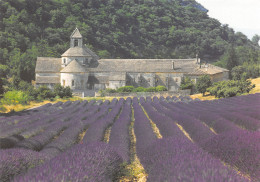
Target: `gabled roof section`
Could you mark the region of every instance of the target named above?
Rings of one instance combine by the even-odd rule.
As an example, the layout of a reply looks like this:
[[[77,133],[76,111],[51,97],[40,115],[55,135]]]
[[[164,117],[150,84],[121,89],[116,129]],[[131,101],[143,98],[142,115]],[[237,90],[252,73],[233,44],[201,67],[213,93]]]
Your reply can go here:
[[[180,73],[184,73],[192,71],[200,65],[196,64],[196,59],[99,59],[98,62],[97,67],[87,68],[90,72],[145,72],[149,73],[152,72],[160,72],[173,73],[171,72]],[[173,61],[174,63],[174,69],[172,69]]]
[[[87,71],[85,69],[78,61],[74,60],[70,62],[65,68],[61,70],[61,73],[83,73]]]
[[[82,46],[84,47],[80,47],[78,46],[69,48],[66,52],[61,55],[63,57],[92,57],[96,59],[99,59],[99,57],[92,51],[84,45]]]
[[[72,47],[67,50],[67,51],[60,56],[64,57],[92,57],[90,53],[89,53],[85,47],[81,47],[77,46],[76,47]]]
[[[99,56],[94,53],[94,52],[84,45],[83,44],[83,48],[93,57],[97,59],[99,59]]]
[[[51,83],[55,84],[60,83],[60,77],[58,76],[36,76],[36,83]]]
[[[61,58],[44,57],[37,57],[35,72],[38,73],[43,73],[41,72],[50,73],[59,73],[61,69]]]
[[[206,64],[201,66],[201,71],[205,72],[207,74],[212,75],[224,72],[228,72],[229,70],[223,68],[210,64]]]
[[[70,37],[73,38],[82,38],[82,36],[79,31],[77,27],[73,32]]]

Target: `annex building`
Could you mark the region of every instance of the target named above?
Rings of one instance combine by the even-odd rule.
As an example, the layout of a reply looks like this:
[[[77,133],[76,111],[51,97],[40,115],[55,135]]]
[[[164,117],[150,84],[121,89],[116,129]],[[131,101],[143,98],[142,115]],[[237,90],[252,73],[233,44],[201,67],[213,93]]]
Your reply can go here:
[[[82,93],[91,96],[100,89],[111,88],[115,89],[127,85],[147,87],[154,87],[159,85],[163,85],[170,91],[174,91],[178,90],[182,79],[187,76],[196,81],[198,77],[205,74],[210,75],[212,81],[228,80],[228,70],[209,64],[200,64],[200,58],[188,59],[101,59],[93,52],[83,44],[83,38],[78,29],[76,28],[70,36],[70,48],[60,56],[62,58],[42,57],[38,57],[36,64],[36,79],[35,86],[45,85],[51,88],[56,84],[60,84],[63,86],[68,86],[72,89],[74,93]]]

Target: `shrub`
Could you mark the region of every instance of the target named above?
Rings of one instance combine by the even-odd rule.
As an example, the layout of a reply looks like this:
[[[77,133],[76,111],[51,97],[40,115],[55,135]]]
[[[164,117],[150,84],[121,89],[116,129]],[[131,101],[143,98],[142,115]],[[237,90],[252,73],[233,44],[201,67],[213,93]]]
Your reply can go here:
[[[104,90],[106,91],[104,92],[111,93],[116,93],[116,90],[114,89],[108,88]]]
[[[156,91],[159,92],[163,91],[167,91],[167,88],[164,86],[159,85],[159,86],[156,87]]]
[[[133,86],[123,86],[125,87],[121,87],[117,89],[117,92],[121,93],[122,92],[133,92],[134,88]]]
[[[181,90],[188,89],[192,89],[194,85],[194,84],[190,77],[186,77],[182,79],[181,84],[180,86]]]
[[[251,85],[251,81],[247,80],[248,81],[231,80],[229,81],[223,81],[214,83],[212,87],[208,88],[207,91],[210,92],[211,95],[213,95],[218,98],[223,98],[236,96],[240,95],[244,93],[249,93],[255,86],[256,85]]]
[[[156,92],[156,87],[148,87],[150,88],[146,88],[145,91],[146,92]]]
[[[40,87],[36,89],[37,97],[38,100],[51,99],[53,99],[55,97],[55,93],[50,89],[46,86],[40,86]]]
[[[72,92],[71,88],[67,86],[67,87],[64,88],[64,96],[67,97],[72,97]]]
[[[66,97],[72,97],[72,92],[70,88],[71,87],[65,87],[65,88],[59,84],[56,84],[54,87],[54,92],[55,96],[57,96],[61,98]]]
[[[245,62],[242,66],[237,66],[233,68],[231,72],[232,78],[234,80],[245,80],[249,78],[254,78],[259,77],[260,73],[260,68],[258,63],[249,63]]]
[[[0,102],[0,112],[6,112],[7,110],[3,105],[2,106]]]
[[[208,75],[204,75],[200,77],[197,81],[196,86],[197,90],[203,94],[203,97],[206,91],[208,87],[209,88],[212,84],[210,77]]]
[[[134,89],[134,92],[145,92],[145,88],[143,87],[138,87]]]
[[[33,99],[25,92],[21,91],[13,90],[14,91],[9,91],[4,94],[2,101],[2,103],[7,104],[15,104],[13,105],[20,104],[26,104]]]

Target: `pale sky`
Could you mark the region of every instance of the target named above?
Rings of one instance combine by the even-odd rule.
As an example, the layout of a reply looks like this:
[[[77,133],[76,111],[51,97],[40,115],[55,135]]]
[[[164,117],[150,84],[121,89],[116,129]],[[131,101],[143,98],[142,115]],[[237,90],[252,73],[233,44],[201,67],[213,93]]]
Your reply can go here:
[[[217,19],[223,24],[227,24],[237,32],[241,32],[246,35],[247,35],[250,40],[255,34],[256,34],[260,35],[260,0],[195,0],[209,10],[208,15],[213,18]]]

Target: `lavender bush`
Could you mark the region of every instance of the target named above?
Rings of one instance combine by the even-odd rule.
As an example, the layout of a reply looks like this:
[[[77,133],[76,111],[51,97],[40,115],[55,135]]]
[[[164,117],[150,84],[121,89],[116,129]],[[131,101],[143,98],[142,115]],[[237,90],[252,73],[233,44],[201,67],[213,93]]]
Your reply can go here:
[[[126,102],[123,107],[122,111],[118,118],[113,125],[111,129],[110,137],[109,142],[110,145],[118,149],[118,152],[122,157],[125,162],[129,162],[130,160],[130,155],[129,151],[130,145],[130,139],[129,132],[128,128],[131,122],[131,98],[127,98]]]
[[[216,136],[204,144],[203,148],[213,155],[219,158],[225,162],[235,167],[240,171],[253,177],[256,181],[260,180],[260,132],[240,131],[230,131]]]
[[[117,153],[116,149],[102,142],[96,142],[87,145],[85,144],[79,144],[74,147],[68,151],[56,157],[42,165],[29,171],[24,175],[19,176],[14,179],[14,182],[21,182],[28,181],[32,182],[45,181],[50,181],[54,182],[67,181],[90,182],[97,181],[103,182],[104,181],[108,182],[113,180],[116,176],[120,168],[121,163],[123,162],[121,157]]]

